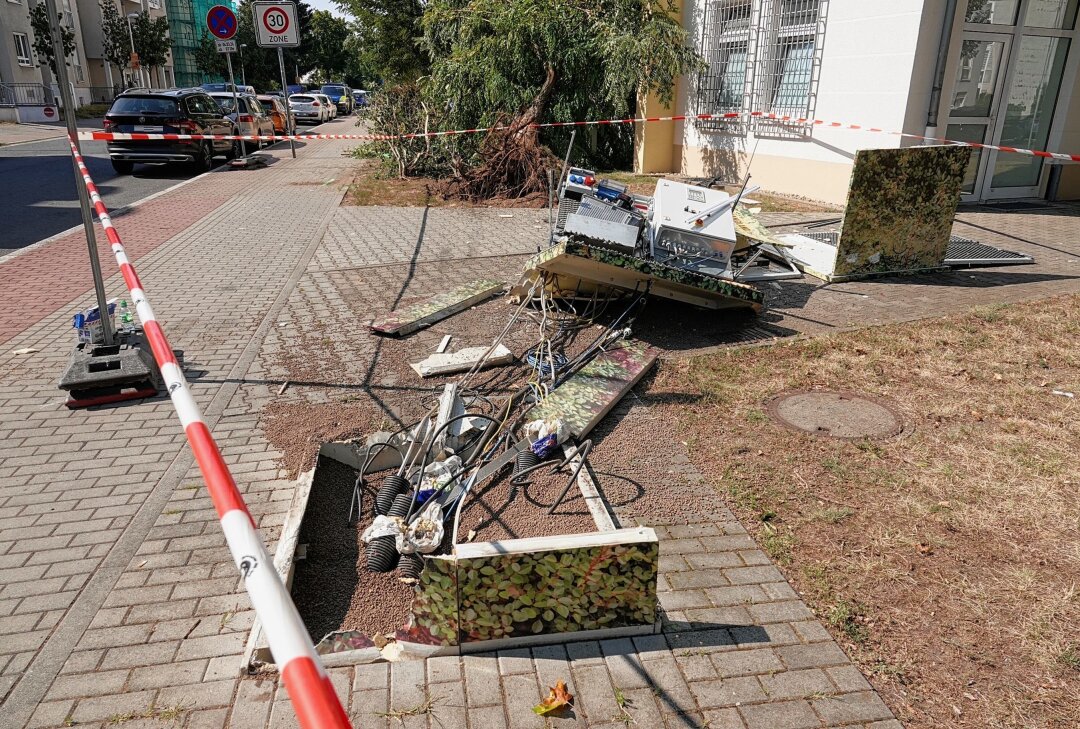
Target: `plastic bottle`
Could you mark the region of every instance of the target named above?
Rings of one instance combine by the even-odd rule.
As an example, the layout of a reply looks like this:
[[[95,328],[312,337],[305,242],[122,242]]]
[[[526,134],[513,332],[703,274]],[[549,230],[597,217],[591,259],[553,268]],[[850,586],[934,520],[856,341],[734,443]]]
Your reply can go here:
[[[120,303],[120,316],[121,330],[129,330],[133,328],[133,317],[128,307],[126,300],[122,299]]]

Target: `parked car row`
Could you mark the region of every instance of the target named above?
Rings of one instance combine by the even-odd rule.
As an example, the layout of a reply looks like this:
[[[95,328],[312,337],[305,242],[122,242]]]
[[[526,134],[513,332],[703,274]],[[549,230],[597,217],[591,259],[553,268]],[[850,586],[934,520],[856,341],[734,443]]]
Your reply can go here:
[[[117,96],[104,120],[104,131],[127,133],[231,135],[265,136],[285,133],[301,123],[319,124],[336,118],[339,114],[349,114],[367,103],[365,91],[352,89],[343,84],[327,84],[318,92],[293,93],[286,98],[282,91],[256,94],[252,87],[218,83],[195,88],[158,90],[150,89],[131,89]],[[198,172],[210,170],[216,155],[231,159],[241,154],[242,145],[239,140],[114,140],[107,143],[112,166],[118,174],[130,174],[136,163],[185,163]],[[262,143],[243,144],[258,148]]]

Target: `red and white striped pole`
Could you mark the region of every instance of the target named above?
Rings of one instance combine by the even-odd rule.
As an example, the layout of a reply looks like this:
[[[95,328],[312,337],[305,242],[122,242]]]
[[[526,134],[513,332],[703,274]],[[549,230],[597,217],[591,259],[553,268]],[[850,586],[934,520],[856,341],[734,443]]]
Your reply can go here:
[[[193,396],[162,328],[158,322],[136,273],[128,259],[122,242],[72,136],[69,144],[87,191],[110,244],[134,304],[145,334],[219,517],[232,556],[243,577],[251,602],[265,630],[272,654],[278,664],[300,725],[306,729],[344,729],[352,726],[312,645],[306,629],[263,543],[245,503]]]

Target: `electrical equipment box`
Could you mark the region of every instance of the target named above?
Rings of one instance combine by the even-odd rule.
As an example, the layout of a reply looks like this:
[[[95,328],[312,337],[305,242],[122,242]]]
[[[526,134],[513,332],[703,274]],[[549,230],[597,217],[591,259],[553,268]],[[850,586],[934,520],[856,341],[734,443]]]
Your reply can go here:
[[[567,175],[560,192],[560,198],[563,199],[567,198],[576,200],[580,199],[584,195],[594,195],[597,180],[593,171],[582,168],[569,168]]]
[[[653,213],[651,221],[653,257],[659,260],[675,258],[690,261],[710,260],[719,270],[726,268],[736,245],[736,235],[731,203],[725,207],[724,202],[733,202],[732,197],[725,192],[662,179],[657,182],[653,202]]]
[[[637,251],[641,232],[644,226],[644,219],[639,215],[608,202],[590,197],[583,197],[576,211],[567,216],[564,229],[567,234],[585,239],[588,243],[616,249],[631,254]]]

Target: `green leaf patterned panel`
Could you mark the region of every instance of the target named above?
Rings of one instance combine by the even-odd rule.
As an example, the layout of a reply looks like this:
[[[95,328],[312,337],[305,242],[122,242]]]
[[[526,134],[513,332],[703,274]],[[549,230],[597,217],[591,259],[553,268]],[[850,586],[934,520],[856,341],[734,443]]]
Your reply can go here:
[[[412,305],[387,314],[371,323],[370,328],[374,331],[386,334],[404,334],[426,326],[456,313],[496,294],[504,288],[504,282],[488,279],[481,279],[457,287],[450,291],[438,294]]]
[[[459,559],[460,643],[516,637],[654,624],[657,618],[656,588],[658,557],[658,542],[637,543]]]
[[[892,271],[901,271],[940,267],[944,259],[970,153],[970,147],[953,145],[896,149],[859,150],[856,155],[833,277],[847,277]]]
[[[525,415],[525,422],[552,417],[562,418],[572,436],[579,438],[585,435],[596,423],[633,385],[656,360],[656,351],[641,342],[633,341],[602,353],[552,392],[548,397]]]

